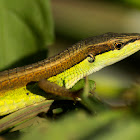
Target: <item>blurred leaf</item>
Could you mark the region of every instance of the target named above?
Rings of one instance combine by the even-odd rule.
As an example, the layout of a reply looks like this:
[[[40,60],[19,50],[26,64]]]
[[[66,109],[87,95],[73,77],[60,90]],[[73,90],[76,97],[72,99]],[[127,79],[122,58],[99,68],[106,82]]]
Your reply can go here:
[[[46,101],[33,105],[27,107],[13,113],[1,119],[0,120],[0,132],[6,131],[7,130],[13,128],[18,125],[25,122],[26,121],[34,117],[40,113],[43,112],[47,112],[49,110],[51,103],[52,105],[53,100],[46,100]],[[19,130],[23,128],[21,127],[22,128],[18,127]]]
[[[139,129],[140,131],[140,127],[139,125],[140,121],[136,119],[132,118],[128,118],[125,120],[114,123],[113,128],[114,129],[110,129],[110,131],[105,133],[101,135],[98,135],[98,138],[96,140],[119,140],[117,139],[122,140],[126,139],[129,140],[139,140],[140,136]]]
[[[28,132],[32,129],[39,126],[40,124],[41,126],[44,122],[46,125],[47,126],[49,126],[49,122],[46,118],[42,118],[38,116],[35,117],[28,120],[23,123],[20,123],[22,124],[15,126],[12,130],[11,128],[10,132],[14,132],[15,131],[20,130],[20,132]]]
[[[24,57],[34,53],[45,48],[45,46],[52,43],[54,38],[53,29],[53,25],[50,7],[50,1],[48,0],[27,0],[21,1],[23,0],[1,0],[0,3],[0,14],[1,12],[0,28],[0,69],[10,65],[20,59],[24,58]]]
[[[39,139],[43,140],[48,139],[56,139],[60,140],[77,139],[75,140],[80,139],[86,137],[90,134],[92,134],[96,136],[96,132],[101,129],[104,128],[106,131],[107,129],[105,128],[108,128],[110,123],[112,123],[112,121],[118,120],[122,115],[122,113],[120,112],[113,112],[109,111],[111,112],[105,112],[97,116],[93,117],[87,115],[83,112],[80,112],[76,114],[70,114],[66,116],[59,121],[55,123],[53,123],[49,126],[49,130],[48,127],[44,124],[43,124],[37,128],[34,129],[29,133],[23,136],[21,139],[22,140],[27,139],[25,140],[31,139],[31,138],[35,140]],[[94,138],[93,136],[92,139]]]

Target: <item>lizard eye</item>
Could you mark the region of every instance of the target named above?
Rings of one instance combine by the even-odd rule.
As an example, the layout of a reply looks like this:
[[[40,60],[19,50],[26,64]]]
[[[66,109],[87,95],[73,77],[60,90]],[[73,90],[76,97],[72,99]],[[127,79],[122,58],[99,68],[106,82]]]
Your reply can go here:
[[[122,43],[115,43],[115,49],[120,50],[122,46]]]
[[[88,62],[93,63],[95,59],[96,58],[92,55],[94,54],[90,54],[86,57],[88,57]]]

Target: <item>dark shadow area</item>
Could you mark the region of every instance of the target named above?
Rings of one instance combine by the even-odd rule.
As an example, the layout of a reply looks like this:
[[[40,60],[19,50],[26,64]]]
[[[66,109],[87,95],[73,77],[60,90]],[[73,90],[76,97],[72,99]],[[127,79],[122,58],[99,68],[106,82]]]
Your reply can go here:
[[[2,139],[0,136],[1,140],[16,140],[20,138],[21,136],[21,132],[19,131],[15,131],[17,132],[6,133],[2,135]]]
[[[82,110],[89,114],[90,115],[92,114],[90,110],[79,101],[76,102],[72,100],[55,100],[50,107],[49,111],[47,113],[47,115],[46,113],[48,119],[52,120],[56,119],[54,120],[60,119],[65,115],[67,115],[67,113],[72,113],[70,112]],[[57,109],[60,108],[62,109],[62,112],[56,114],[54,113],[53,112],[54,109]]]
[[[132,55],[125,59],[115,64],[114,66],[120,68],[120,69],[125,71],[127,73],[132,74],[130,73],[137,75],[138,74],[139,76],[140,72],[139,74],[140,66],[140,58],[136,56],[139,56],[140,51],[139,53],[139,51],[137,52],[133,55]]]

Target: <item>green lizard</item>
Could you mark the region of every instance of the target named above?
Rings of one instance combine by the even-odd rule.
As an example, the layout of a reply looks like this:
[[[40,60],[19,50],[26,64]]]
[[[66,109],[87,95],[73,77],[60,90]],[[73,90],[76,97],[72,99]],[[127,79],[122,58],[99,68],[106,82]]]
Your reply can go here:
[[[75,94],[68,90],[78,81],[84,77],[105,67],[123,59],[140,50],[140,34],[134,33],[120,33],[122,34],[114,33],[107,33],[105,34],[89,38],[81,41],[57,55],[33,64],[13,69],[0,72],[0,116],[5,115],[12,112],[30,105],[41,102],[47,99],[46,96],[42,95],[39,90],[42,89],[47,92],[52,93],[57,95],[68,96],[75,98]],[[31,88],[27,88],[27,85],[32,82],[35,82],[39,84],[39,88],[35,85],[29,87]]]

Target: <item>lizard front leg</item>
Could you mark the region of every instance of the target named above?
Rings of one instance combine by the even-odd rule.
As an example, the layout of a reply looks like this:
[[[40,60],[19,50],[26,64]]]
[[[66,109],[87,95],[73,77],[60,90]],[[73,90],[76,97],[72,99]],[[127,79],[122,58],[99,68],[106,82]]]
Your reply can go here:
[[[67,89],[64,87],[62,87],[45,79],[43,79],[38,82],[39,87],[47,93],[49,93],[60,96],[64,97],[68,97],[75,100],[75,99],[79,97],[82,89],[80,89],[76,91],[72,91],[68,89]]]

